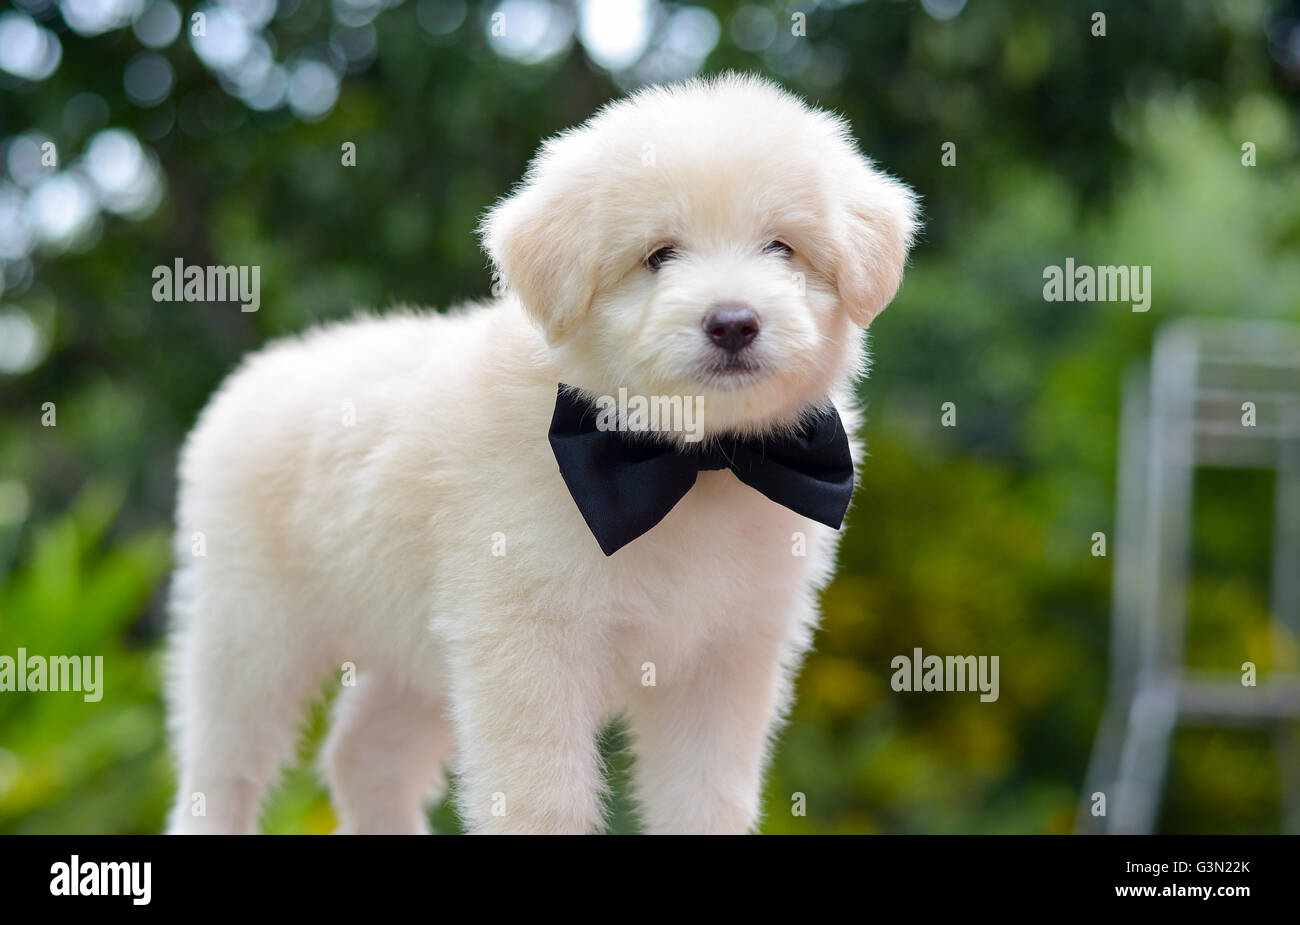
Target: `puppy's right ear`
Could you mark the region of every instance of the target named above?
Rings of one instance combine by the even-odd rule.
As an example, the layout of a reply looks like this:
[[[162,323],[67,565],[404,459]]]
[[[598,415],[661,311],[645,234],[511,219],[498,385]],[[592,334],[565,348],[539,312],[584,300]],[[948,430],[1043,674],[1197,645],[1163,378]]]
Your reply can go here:
[[[600,245],[588,205],[593,180],[566,156],[576,140],[571,134],[547,143],[518,187],[486,213],[479,228],[484,247],[493,264],[496,280],[514,289],[529,317],[541,328],[549,344],[557,344],[571,335],[585,316],[596,293],[598,271],[593,257]]]

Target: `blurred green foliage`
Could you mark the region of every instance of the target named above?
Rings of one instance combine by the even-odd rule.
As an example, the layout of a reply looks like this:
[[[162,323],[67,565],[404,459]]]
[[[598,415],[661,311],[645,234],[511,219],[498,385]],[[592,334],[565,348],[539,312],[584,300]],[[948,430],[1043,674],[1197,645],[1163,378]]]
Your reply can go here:
[[[723,32],[704,69],[760,70],[849,117],[866,150],[923,194],[928,225],[899,298],[873,327],[874,369],[864,388],[869,456],[850,518],[839,575],[825,596],[825,619],[768,781],[765,832],[1069,832],[1105,691],[1111,559],[1089,555],[1091,533],[1111,530],[1120,377],[1164,322],[1183,315],[1300,319],[1300,175],[1296,72],[1270,53],[1270,39],[1297,7],[1260,1],[1129,2],[1111,9],[1105,38],[1090,35],[1092,4],[974,3],[942,22],[911,1],[810,6],[802,66],[735,41],[742,3],[711,3]],[[502,59],[484,37],[492,5],[473,3],[452,33],[432,35],[420,17],[449,4],[425,0],[379,14],[375,62],[344,79],[336,107],[316,123],[250,110],[220,88],[183,40],[164,51],[176,74],[171,100],[154,109],[131,104],[121,78],[139,43],[123,28],[87,39],[63,30],[63,64],[47,82],[7,84],[0,105],[0,135],[36,128],[74,152],[101,126],[66,119],[68,100],[87,91],[106,101],[107,124],[132,129],[158,154],[167,184],[161,208],[142,222],[107,217],[92,241],[37,256],[33,282],[3,296],[39,328],[43,360],[21,375],[0,375],[0,652],[102,653],[107,667],[104,700],[91,704],[76,694],[0,694],[0,832],[146,832],[160,829],[172,786],[159,696],[174,452],[208,395],[247,349],[362,305],[447,304],[485,294],[490,281],[473,232],[479,213],[515,182],[540,139],[579,121],[621,90],[577,45],[538,65]],[[1188,664],[1231,671],[1248,658],[1268,670],[1298,667],[1295,644],[1267,631],[1268,484],[1232,471],[1201,478]],[[1163,831],[1275,831],[1282,825],[1271,740],[1252,732],[1180,731],[1161,823]],[[895,694],[889,687],[891,657],[919,646],[928,652],[1001,656],[1001,699]],[[150,269],[180,257],[188,264],[261,265],[262,310],[151,301]],[[1041,271],[1069,256],[1088,264],[1151,265],[1155,300],[1147,315],[1113,303],[1044,303]],[[290,771],[265,814],[268,831],[330,831],[334,819],[310,763],[326,710],[319,704],[308,719],[300,766]],[[302,0],[299,14],[269,26],[283,48],[323,41],[331,13],[319,0]],[[606,748],[619,782],[629,762],[616,729]],[[616,787],[615,829],[635,828],[623,785]],[[357,144],[357,167],[340,168],[340,144]],[[956,403],[958,427],[940,427],[939,406]],[[441,831],[457,830],[447,804],[433,815]],[[957,144],[957,166],[941,165],[940,145]],[[1244,141],[1257,145],[1258,167],[1242,166]],[[57,405],[57,427],[41,426],[43,403]],[[806,795],[807,816],[791,815],[793,794]]]

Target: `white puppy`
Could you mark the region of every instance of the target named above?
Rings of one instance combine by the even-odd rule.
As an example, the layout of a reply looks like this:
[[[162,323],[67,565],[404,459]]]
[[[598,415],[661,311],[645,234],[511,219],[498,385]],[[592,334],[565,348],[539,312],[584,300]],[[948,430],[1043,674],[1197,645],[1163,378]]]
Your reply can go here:
[[[406,313],[334,324],[273,345],[246,360],[205,409],[181,456],[170,707],[180,774],[172,831],[254,831],[265,790],[294,748],[303,707],[327,678],[344,679],[322,760],[344,832],[420,832],[453,757],[460,814],[474,832],[589,833],[601,827],[605,796],[597,734],[612,717],[626,715],[634,741],[636,797],[649,832],[743,833],[758,824],[764,758],[817,621],[817,595],[832,573],[838,533],[767,498],[728,471],[706,471],[659,524],[606,557],[567,488],[547,437],[560,382],[592,395],[702,396],[702,445],[724,435],[779,435],[813,408],[833,402],[853,434],[852,382],[864,371],[864,329],[895,295],[916,225],[914,195],[861,156],[843,122],[754,77],[727,76],[638,92],[545,144],[521,185],[484,218],[484,244],[507,291],[501,299],[447,315]]]

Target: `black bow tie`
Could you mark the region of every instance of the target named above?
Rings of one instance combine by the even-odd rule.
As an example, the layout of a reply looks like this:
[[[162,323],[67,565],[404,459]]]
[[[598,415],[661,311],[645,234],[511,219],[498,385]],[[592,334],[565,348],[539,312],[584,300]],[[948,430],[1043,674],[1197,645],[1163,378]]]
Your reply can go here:
[[[853,468],[847,437],[838,413],[832,408],[808,415],[796,431],[753,438],[714,440],[684,448],[648,435],[597,428],[597,409],[569,387],[561,383],[548,437],[562,476],[580,512],[607,557],[658,524],[694,484],[699,471],[730,469],[740,480],[776,502],[804,516],[837,529],[841,526],[853,489]]]

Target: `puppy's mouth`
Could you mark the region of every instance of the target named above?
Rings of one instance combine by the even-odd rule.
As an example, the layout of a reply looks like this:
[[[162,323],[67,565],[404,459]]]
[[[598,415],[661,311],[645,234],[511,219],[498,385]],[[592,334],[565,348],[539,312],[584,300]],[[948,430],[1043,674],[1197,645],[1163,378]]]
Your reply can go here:
[[[764,371],[763,365],[754,359],[741,355],[728,355],[705,365],[702,369],[702,377],[708,384],[728,390],[741,388],[757,380]]]

